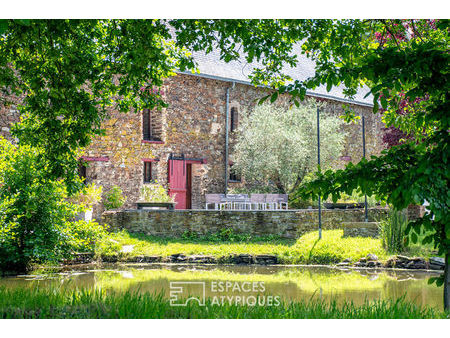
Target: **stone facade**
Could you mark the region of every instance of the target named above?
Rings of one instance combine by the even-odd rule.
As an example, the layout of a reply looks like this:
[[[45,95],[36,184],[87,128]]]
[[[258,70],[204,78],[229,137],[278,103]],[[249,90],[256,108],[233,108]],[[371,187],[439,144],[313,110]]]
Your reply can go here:
[[[317,210],[273,211],[223,211],[201,210],[178,210],[174,211],[160,210],[126,210],[122,211],[108,211],[103,213],[102,222],[109,225],[111,230],[125,229],[132,232],[164,237],[181,236],[187,232],[194,233],[201,236],[212,233],[217,233],[224,229],[232,228],[234,232],[256,236],[273,235],[294,239],[309,231],[317,230],[318,222],[318,215]],[[322,210],[322,226],[324,230],[335,229],[345,229],[345,224],[349,222],[364,222],[364,209],[350,209],[348,210]],[[387,209],[371,208],[368,213],[370,222],[387,218]]]
[[[16,107],[15,103],[17,103],[18,99],[14,97],[10,100],[14,103],[9,106],[4,106],[0,96],[0,136],[13,141],[11,134],[11,128],[13,123],[19,121],[19,113]]]
[[[226,92],[229,87],[229,109],[235,108],[239,111],[251,109],[268,90],[242,84],[232,85],[228,82],[187,75],[178,75],[166,80],[163,90],[168,107],[157,112],[161,125],[161,142],[142,141],[142,113],[123,114],[112,112],[109,120],[104,123],[107,135],[96,139],[84,154],[88,158],[107,158],[107,161],[90,161],[87,172],[88,180],[92,180],[103,186],[106,192],[114,183],[122,188],[128,199],[125,208],[132,208],[139,197],[139,192],[143,184],[143,161],[153,159],[152,166],[153,178],[167,187],[168,182],[168,160],[170,155],[180,156],[184,154],[185,158],[195,160],[191,162],[192,174],[192,209],[204,209],[204,193],[224,193],[225,185],[225,154]],[[378,154],[383,148],[381,133],[383,125],[378,115],[374,115],[370,107],[353,105],[357,114],[366,116],[366,151],[368,155]],[[362,156],[362,144],[361,125],[355,124],[342,127],[348,134],[343,156],[344,160],[338,160],[334,167],[343,167],[349,159],[357,163]],[[341,102],[328,100],[329,106],[336,115],[343,115],[343,110]],[[229,138],[230,160],[236,137],[236,132],[230,132]],[[274,104],[287,106],[287,97],[281,97]],[[240,186],[244,183],[229,182],[229,188]]]
[[[86,172],[87,180],[103,186],[103,191],[108,191],[112,185],[119,185],[127,197],[127,202],[124,208],[134,208],[144,181],[144,161],[151,161],[152,178],[167,187],[168,183],[168,160],[171,154],[175,156],[185,155],[191,173],[191,209],[204,209],[204,193],[225,193],[225,150],[226,92],[229,91],[229,108],[239,111],[248,110],[256,105],[258,99],[268,93],[267,89],[237,83],[233,85],[229,82],[191,75],[179,74],[166,80],[162,89],[168,108],[152,112],[154,129],[158,131],[158,140],[143,140],[143,112],[132,112],[125,114],[111,110],[108,118],[103,125],[107,135],[96,138],[84,152],[83,157],[88,163]],[[379,115],[373,114],[371,106],[351,105],[358,115],[364,115],[366,119],[366,150],[367,156],[378,154],[383,148],[381,135],[383,126]],[[334,167],[343,167],[349,159],[356,163],[362,156],[362,142],[361,127],[360,123],[347,125],[342,128],[348,133],[346,144],[341,159],[337,160]],[[14,109],[2,108],[0,121],[3,135],[9,136],[9,124],[19,117]],[[330,108],[337,115],[343,115],[342,102],[327,100]],[[236,132],[230,132],[229,137],[230,160],[232,158],[232,151],[236,138]],[[287,106],[287,96],[281,96],[274,104]],[[99,204],[94,212],[98,217],[104,209]],[[229,188],[240,186],[245,183],[229,182]]]

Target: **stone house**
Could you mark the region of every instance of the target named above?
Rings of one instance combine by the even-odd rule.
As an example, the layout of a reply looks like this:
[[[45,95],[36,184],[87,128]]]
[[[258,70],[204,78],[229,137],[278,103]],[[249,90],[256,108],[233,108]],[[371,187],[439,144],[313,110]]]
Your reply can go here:
[[[231,158],[240,112],[245,109],[251,109],[269,89],[251,85],[248,76],[254,65],[248,65],[244,60],[225,63],[215,54],[194,53],[199,67],[200,74],[180,73],[166,80],[162,89],[168,109],[134,112],[127,114],[111,111],[109,119],[104,122],[107,136],[97,137],[83,155],[85,165],[80,167],[80,173],[90,182],[103,186],[104,191],[108,191],[112,185],[119,185],[127,197],[125,208],[134,208],[143,185],[156,181],[168,188],[170,194],[176,194],[177,209],[203,209],[205,193],[224,193],[227,189],[246,184],[231,171],[232,162],[226,159],[226,153]],[[358,94],[353,102],[345,99],[339,87],[328,92],[322,87],[306,95],[327,102],[335,114],[342,115],[344,103],[349,105],[361,116],[365,116],[366,126],[366,151],[369,156],[380,152],[383,148],[382,135],[383,124],[379,116],[372,113],[371,98],[364,98],[365,91]],[[342,166],[348,161],[358,161],[362,156],[361,123],[343,126],[348,134],[344,151],[336,166]],[[303,79],[313,74],[315,65],[308,59],[303,59],[296,68],[287,70],[292,79]],[[1,108],[1,135],[8,136],[8,124],[16,119],[14,110]],[[281,97],[274,104],[286,105],[287,97]],[[97,216],[102,210],[101,205],[96,211]]]

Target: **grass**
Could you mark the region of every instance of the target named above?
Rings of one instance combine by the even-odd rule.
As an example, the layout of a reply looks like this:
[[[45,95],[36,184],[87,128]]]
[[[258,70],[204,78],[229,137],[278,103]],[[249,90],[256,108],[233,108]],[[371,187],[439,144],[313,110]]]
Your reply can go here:
[[[175,254],[196,255],[208,255],[218,258],[236,254],[272,254],[277,256],[282,264],[328,264],[337,263],[348,258],[354,262],[370,253],[377,255],[381,260],[389,258],[379,239],[356,237],[343,237],[343,230],[324,230],[322,240],[317,241],[317,232],[306,233],[297,240],[291,240],[272,237],[268,238],[245,238],[244,240],[234,241],[213,240],[209,237],[205,238],[162,238],[140,234],[133,234],[126,231],[111,233],[109,237],[97,246],[96,253],[99,256],[117,255],[121,258],[143,255],[155,255],[165,257]],[[132,253],[120,253],[121,248],[125,245],[134,245]]]
[[[394,301],[366,301],[361,305],[356,305],[351,302],[340,304],[334,301],[326,302],[312,300],[305,302],[281,302],[279,306],[253,306],[230,304],[226,303],[222,306],[214,304],[211,299],[206,299],[206,306],[201,306],[191,300],[186,307],[177,307],[171,306],[169,300],[160,294],[129,292],[122,293],[110,292],[99,289],[90,290],[86,289],[81,289],[68,292],[62,292],[56,288],[52,289],[41,289],[37,288],[29,289],[18,288],[12,289],[0,288],[0,318],[76,318],[80,319],[91,318],[209,318],[316,318],[356,319],[361,318],[394,319],[449,318],[449,314],[427,307],[418,306],[401,298]]]

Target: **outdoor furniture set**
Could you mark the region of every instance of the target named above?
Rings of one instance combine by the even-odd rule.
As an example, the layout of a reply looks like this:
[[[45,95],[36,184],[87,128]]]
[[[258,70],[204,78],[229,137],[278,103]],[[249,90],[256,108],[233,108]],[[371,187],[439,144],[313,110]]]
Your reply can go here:
[[[206,200],[205,207],[208,211],[211,205],[213,205],[215,210],[232,210],[247,211],[260,210],[271,211],[288,210],[288,195],[284,194],[251,194],[251,197],[247,194],[206,194],[205,196]]]

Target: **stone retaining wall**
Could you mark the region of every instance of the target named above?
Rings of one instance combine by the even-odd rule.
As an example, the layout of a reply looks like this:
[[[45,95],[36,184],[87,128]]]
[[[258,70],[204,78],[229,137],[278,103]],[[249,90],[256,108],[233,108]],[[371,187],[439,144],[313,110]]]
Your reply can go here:
[[[343,222],[342,225],[344,232],[343,237],[373,237],[375,238],[379,236],[379,222]]]
[[[102,222],[109,225],[112,230],[126,229],[131,232],[164,237],[180,236],[187,232],[203,235],[220,232],[223,228],[231,228],[237,233],[249,234],[254,236],[277,235],[286,238],[296,238],[308,231],[316,230],[318,225],[318,215],[317,210],[267,211],[225,211],[203,210],[125,210],[123,211],[108,211],[103,213]],[[343,229],[343,222],[364,222],[364,209],[353,209],[351,210],[322,210],[322,217],[323,229]],[[386,218],[388,209],[374,208],[368,210],[369,221],[379,221]]]

